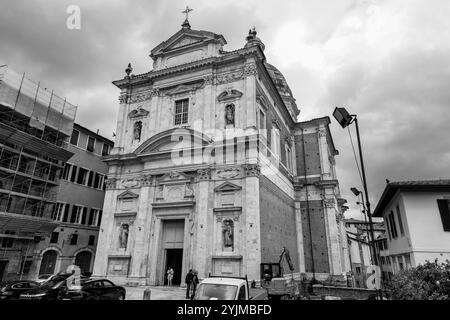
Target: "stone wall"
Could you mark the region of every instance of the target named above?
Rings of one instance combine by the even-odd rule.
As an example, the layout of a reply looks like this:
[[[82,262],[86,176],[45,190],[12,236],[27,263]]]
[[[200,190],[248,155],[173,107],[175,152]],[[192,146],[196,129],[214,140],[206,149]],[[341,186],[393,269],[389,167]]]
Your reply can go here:
[[[305,257],[305,262],[306,272],[325,273],[329,273],[330,271],[326,233],[326,228],[324,218],[323,205],[321,200],[310,200],[308,205],[306,201],[301,201],[302,223],[302,227],[304,239],[303,238]],[[312,235],[312,244],[313,252],[311,255],[311,233]],[[307,209],[309,205],[309,220]],[[308,224],[310,219],[311,226]],[[313,264],[313,258],[314,260],[314,267]]]
[[[261,232],[261,263],[277,263],[283,246],[289,250],[290,256],[295,269],[294,272],[299,272],[299,261],[297,245],[294,200],[289,197],[267,178],[261,175],[260,180],[260,210]],[[286,262],[282,261],[285,274],[289,272],[289,268]]]
[[[319,150],[318,137],[317,133],[304,133],[304,153],[303,150],[302,139],[302,135],[296,135],[295,140],[297,171],[297,175],[301,177],[305,175],[305,163],[303,154],[305,153],[306,165],[306,175],[321,175],[321,162]]]

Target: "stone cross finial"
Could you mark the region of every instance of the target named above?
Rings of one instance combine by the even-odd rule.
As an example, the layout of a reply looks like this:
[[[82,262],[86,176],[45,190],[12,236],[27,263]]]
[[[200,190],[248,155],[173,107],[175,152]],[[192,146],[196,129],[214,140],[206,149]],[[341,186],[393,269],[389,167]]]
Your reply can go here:
[[[189,11],[190,12],[194,10],[192,9],[187,6],[186,5],[186,9],[183,11],[181,12],[186,14],[186,20],[188,20]]]

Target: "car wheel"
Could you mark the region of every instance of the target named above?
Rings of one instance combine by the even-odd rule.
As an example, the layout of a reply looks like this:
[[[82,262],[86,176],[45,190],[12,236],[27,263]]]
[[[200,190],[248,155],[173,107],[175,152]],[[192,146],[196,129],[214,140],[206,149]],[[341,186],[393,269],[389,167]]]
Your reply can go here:
[[[120,294],[118,297],[118,300],[125,300],[125,298],[124,294]]]

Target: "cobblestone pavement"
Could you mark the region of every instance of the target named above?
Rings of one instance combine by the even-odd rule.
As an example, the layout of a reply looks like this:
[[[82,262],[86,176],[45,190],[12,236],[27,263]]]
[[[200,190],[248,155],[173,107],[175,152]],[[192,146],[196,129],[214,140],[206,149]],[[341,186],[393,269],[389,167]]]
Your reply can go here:
[[[143,296],[145,288],[150,288],[151,294],[150,300],[186,300],[185,297],[186,288],[176,287],[153,286],[140,286],[138,287],[125,287],[126,291],[126,300],[143,300]]]

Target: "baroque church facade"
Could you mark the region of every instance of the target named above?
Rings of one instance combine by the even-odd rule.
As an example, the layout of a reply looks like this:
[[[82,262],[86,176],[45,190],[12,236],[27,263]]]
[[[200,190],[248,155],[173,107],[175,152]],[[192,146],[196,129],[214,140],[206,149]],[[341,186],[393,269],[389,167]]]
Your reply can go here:
[[[350,269],[343,219],[344,200],[340,198],[338,182],[335,171],[335,157],[338,153],[333,143],[327,117],[304,122],[296,121],[300,113],[288,84],[280,71],[266,61],[263,44],[254,31],[250,30],[243,48],[229,52],[224,50],[226,38],[213,32],[193,30],[186,19],[179,31],[152,50],[153,70],[135,76],[129,64],[124,78],[113,82],[121,91],[115,145],[109,156],[104,157],[109,167],[103,214],[93,275],[107,277],[123,284],[164,285],[168,267],[174,268],[174,283],[180,283],[189,269],[197,270],[201,279],[210,275],[245,276],[258,282],[261,277],[261,263],[277,263],[283,247],[287,248],[294,268],[292,272],[295,278],[304,277],[323,279],[341,277]],[[284,261],[285,277],[291,272]]]

